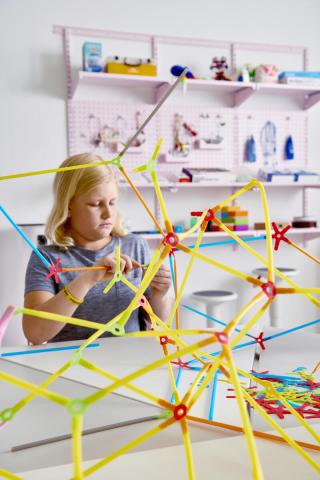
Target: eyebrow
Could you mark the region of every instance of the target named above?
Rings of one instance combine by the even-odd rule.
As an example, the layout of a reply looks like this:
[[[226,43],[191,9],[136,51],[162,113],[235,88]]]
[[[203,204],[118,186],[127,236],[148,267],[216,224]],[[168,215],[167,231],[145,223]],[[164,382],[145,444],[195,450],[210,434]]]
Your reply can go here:
[[[97,202],[102,200],[106,200],[105,199],[104,197],[94,197],[90,198],[89,196],[88,201],[92,201]],[[109,201],[117,200],[118,199],[118,195],[117,197],[112,197]]]

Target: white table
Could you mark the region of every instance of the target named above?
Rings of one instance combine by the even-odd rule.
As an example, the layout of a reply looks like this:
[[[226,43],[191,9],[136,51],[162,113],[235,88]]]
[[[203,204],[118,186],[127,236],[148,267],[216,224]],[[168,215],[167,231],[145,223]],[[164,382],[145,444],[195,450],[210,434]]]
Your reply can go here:
[[[53,415],[48,429],[43,419],[41,425],[37,420],[40,410],[47,401],[39,398],[16,416],[11,423],[18,422],[12,439],[9,434],[10,424],[0,431],[0,466],[14,472],[31,471],[21,477],[31,479],[68,478],[70,471],[71,448],[69,440],[12,453],[8,450],[12,444],[23,443],[23,432],[31,430],[36,438],[48,432],[47,436],[55,435],[69,418],[61,406],[57,416],[61,424],[55,423]],[[135,477],[149,478],[160,478],[160,472],[155,466],[161,458],[166,460],[161,473],[161,479],[168,467],[171,479],[176,468],[176,477],[185,479],[185,459],[179,425],[175,424],[148,442],[140,445],[135,453],[127,454],[125,461],[117,460],[90,478],[105,478],[106,472],[110,472],[110,479],[126,478],[131,464]],[[195,462],[199,474],[197,478],[207,478],[209,469],[219,471],[219,478],[234,478],[232,472],[238,471],[238,478],[250,478],[250,469],[243,436],[236,438],[230,431],[190,425]],[[115,375],[121,377],[162,356],[162,349],[155,339],[112,338],[99,340],[100,347],[87,349],[84,354],[85,358]],[[305,334],[292,339],[292,349],[288,337],[281,337],[269,343],[261,359],[259,370],[267,367],[279,373],[279,364],[285,369],[297,367],[297,363],[310,367],[318,352],[319,335]],[[128,426],[83,437],[84,460],[89,463],[105,456],[118,449],[122,445],[158,423],[157,421]],[[295,477],[290,474],[290,478],[318,478],[317,474],[287,446],[259,440],[260,449],[266,465],[267,478],[280,478],[281,465],[270,470],[269,454],[273,459],[277,454],[289,459],[288,464],[294,476],[303,471],[305,476]],[[106,424],[110,423],[110,411],[113,420],[147,416],[157,413],[157,407],[113,396],[108,396],[109,405],[96,403],[98,413]],[[15,365],[17,376],[20,370],[26,375],[25,365],[50,373],[54,372],[71,357],[70,350],[51,353],[10,357]],[[133,383],[169,401],[172,394],[166,366],[139,379]],[[225,399],[228,385],[220,382],[216,400],[215,419],[222,422],[239,424],[239,414],[234,400]],[[98,388],[108,385],[107,380],[78,366],[69,370],[64,376]],[[236,365],[246,370],[252,369],[254,346],[235,352]],[[88,387],[60,380],[59,391],[72,392],[73,398],[88,394]],[[202,400],[190,414],[207,416],[209,394],[205,391]],[[16,400],[11,388],[7,388],[7,395],[0,398],[0,408],[13,405]],[[194,372],[184,371],[180,390],[187,388],[194,377]],[[29,369],[30,381],[41,383],[39,372]],[[116,392],[137,399],[137,394],[123,388]],[[136,466],[139,462],[143,463],[144,476]],[[95,425],[95,417],[93,414],[89,420],[90,427]],[[305,432],[301,429],[296,433],[303,439]],[[227,460],[226,453],[230,448],[233,455]],[[62,345],[72,345],[78,342],[69,342]],[[215,349],[210,346],[206,350],[211,352]],[[301,347],[297,353],[296,341]],[[24,392],[19,392],[20,398],[25,396]],[[61,345],[50,344],[48,348]],[[2,349],[2,353],[13,349]],[[1,439],[6,438],[6,444]]]

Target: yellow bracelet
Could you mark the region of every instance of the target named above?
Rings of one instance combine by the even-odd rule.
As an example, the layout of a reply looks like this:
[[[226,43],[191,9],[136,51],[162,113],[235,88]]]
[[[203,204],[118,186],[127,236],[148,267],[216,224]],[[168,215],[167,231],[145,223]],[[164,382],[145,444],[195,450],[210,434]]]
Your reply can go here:
[[[72,303],[76,305],[81,305],[83,303],[83,299],[81,300],[80,300],[73,296],[66,286],[63,287],[63,292],[67,299]]]

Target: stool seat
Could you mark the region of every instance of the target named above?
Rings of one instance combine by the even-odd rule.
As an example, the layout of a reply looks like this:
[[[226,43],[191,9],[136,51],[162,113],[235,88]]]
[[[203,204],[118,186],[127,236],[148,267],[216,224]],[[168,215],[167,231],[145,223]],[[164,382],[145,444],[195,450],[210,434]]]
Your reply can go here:
[[[192,296],[200,301],[201,300],[205,302],[221,303],[222,302],[235,300],[237,298],[237,294],[234,292],[227,291],[221,290],[204,290],[202,291],[197,291],[192,293]]]
[[[289,277],[295,276],[299,274],[299,272],[298,270],[294,268],[280,267],[276,267],[279,271]],[[257,275],[266,276],[268,272],[268,268],[266,267],[258,267],[260,268],[255,268],[253,271],[253,273]]]
[[[214,320],[219,320],[218,306],[226,302],[232,301],[237,299],[238,297],[237,293],[229,291],[219,290],[202,290],[200,291],[196,291],[191,294],[193,299],[206,305],[206,312],[209,318],[208,319],[207,326],[210,328],[214,327]]]

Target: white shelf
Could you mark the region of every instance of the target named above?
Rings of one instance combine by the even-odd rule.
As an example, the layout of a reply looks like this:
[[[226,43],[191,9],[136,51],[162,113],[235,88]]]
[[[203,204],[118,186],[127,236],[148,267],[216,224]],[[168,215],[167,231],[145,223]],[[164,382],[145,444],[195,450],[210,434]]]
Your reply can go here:
[[[175,190],[180,188],[184,189],[193,188],[241,188],[247,185],[249,181],[247,183],[237,182],[222,183],[218,182],[210,183],[211,182],[191,183],[182,183],[176,182],[160,183],[160,187],[164,189],[170,189]],[[280,184],[269,182],[263,183],[264,187],[269,188],[294,188],[320,188],[320,183],[299,183],[297,182]],[[154,188],[152,183],[135,183],[136,188],[145,188],[150,189]],[[120,183],[120,188],[131,188],[128,183]]]
[[[187,84],[187,89],[196,90],[211,90],[213,91],[229,93],[233,95],[233,106],[239,106],[253,94],[255,90],[255,86],[254,84],[235,81],[211,80],[190,79],[186,80]]]
[[[192,79],[186,79],[187,90],[210,90],[213,92],[223,92],[233,94],[233,106],[238,106],[245,102],[252,95],[258,93],[270,93],[298,97],[302,97],[304,101],[304,107],[306,110],[320,101],[320,86],[306,85],[299,85],[274,83],[249,83],[234,81],[227,81]],[[112,74],[101,72],[97,73],[93,72],[78,71],[76,79],[73,84],[73,97],[77,89],[82,85],[116,86],[134,88],[140,87],[147,88],[153,88],[155,91],[155,101],[168,90],[173,82],[169,79],[150,76],[117,74]]]
[[[291,237],[303,237],[303,240],[310,240],[320,237],[320,228],[312,228],[292,228],[287,232],[286,236]],[[265,235],[265,230],[252,230],[234,232],[237,236],[245,238],[246,237],[257,237]],[[232,238],[225,233],[226,232],[205,232],[203,238],[212,240],[215,239],[219,240],[224,239],[228,239],[232,240]],[[154,234],[150,233],[151,234],[140,234],[146,239],[152,241],[159,241],[164,237],[159,233]],[[183,243],[188,242],[192,239],[195,239],[198,235],[198,231],[183,241]]]
[[[304,104],[304,108],[307,109],[311,107],[320,101],[320,86],[308,85],[301,85],[274,83],[258,83],[254,82],[250,83],[233,81],[203,80],[191,79],[187,81],[188,88],[195,89],[210,89],[218,91],[229,92],[233,94],[233,106],[239,106],[254,94],[259,93],[281,94],[282,95],[303,98]]]
[[[256,83],[256,91],[262,93],[268,93],[299,97],[303,97],[303,103],[304,109],[308,109],[320,101],[320,86],[308,85],[301,85],[274,83],[276,84],[260,83]]]
[[[112,74],[101,72],[96,73],[94,72],[79,71],[76,79],[73,85],[73,91],[72,98],[75,94],[77,89],[82,85],[89,85],[106,87],[115,86],[135,88],[135,87],[152,88],[156,90],[156,95],[159,88],[170,88],[170,83],[168,80],[157,78],[159,77],[136,75]]]

